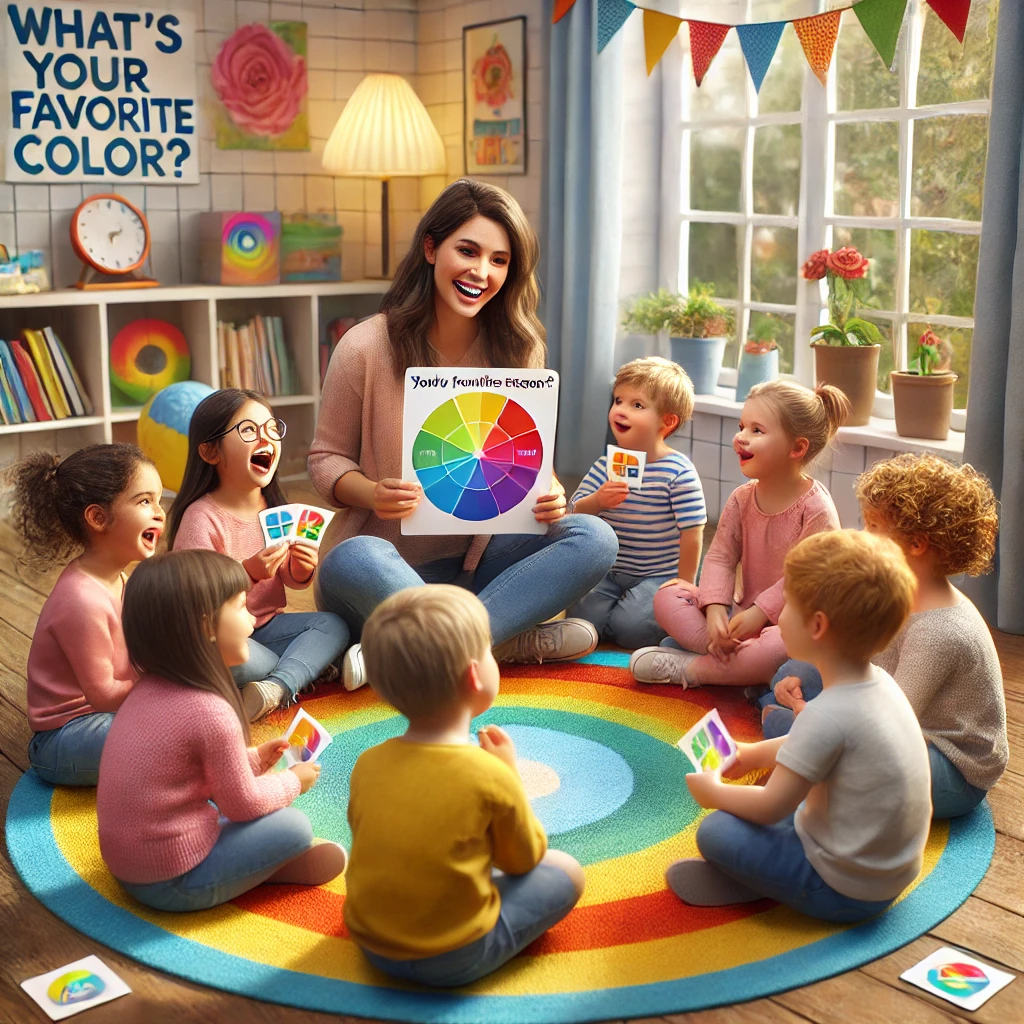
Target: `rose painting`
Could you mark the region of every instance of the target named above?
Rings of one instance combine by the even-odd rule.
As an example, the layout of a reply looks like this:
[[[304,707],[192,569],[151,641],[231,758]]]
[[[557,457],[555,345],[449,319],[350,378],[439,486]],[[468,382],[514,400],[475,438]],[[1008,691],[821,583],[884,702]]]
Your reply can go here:
[[[216,124],[218,149],[283,150],[309,150],[309,131],[307,105],[306,22],[272,21],[269,25],[253,24],[242,26],[222,44],[211,70],[212,87],[219,101]]]

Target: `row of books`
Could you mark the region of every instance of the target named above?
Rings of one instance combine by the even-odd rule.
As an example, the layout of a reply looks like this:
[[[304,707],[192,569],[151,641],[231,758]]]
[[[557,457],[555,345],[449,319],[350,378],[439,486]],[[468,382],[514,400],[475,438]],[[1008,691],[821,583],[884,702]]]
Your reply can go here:
[[[217,326],[220,376],[221,387],[235,387],[254,390],[268,397],[295,394],[296,381],[290,354],[285,343],[282,318],[278,316],[256,316],[248,321],[236,323],[219,321]]]
[[[93,414],[93,406],[65,346],[52,328],[47,326],[40,330],[24,329],[20,339],[0,340],[0,417],[5,425],[39,422]]]
[[[334,319],[327,324],[324,335],[320,340],[319,347],[319,357],[320,383],[322,388],[326,376],[328,365],[335,348],[343,335],[360,321],[360,318],[343,316]]]

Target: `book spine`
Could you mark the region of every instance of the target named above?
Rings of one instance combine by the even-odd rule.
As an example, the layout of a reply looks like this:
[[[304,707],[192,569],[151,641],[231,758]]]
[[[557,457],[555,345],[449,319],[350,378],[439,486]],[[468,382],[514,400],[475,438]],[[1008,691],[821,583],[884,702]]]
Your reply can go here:
[[[50,357],[57,372],[57,379],[62,389],[67,403],[70,407],[70,411],[76,416],[84,415],[84,406],[78,393],[71,375],[69,367],[65,363],[64,355],[55,333],[51,327],[47,326],[43,330],[43,334]]]

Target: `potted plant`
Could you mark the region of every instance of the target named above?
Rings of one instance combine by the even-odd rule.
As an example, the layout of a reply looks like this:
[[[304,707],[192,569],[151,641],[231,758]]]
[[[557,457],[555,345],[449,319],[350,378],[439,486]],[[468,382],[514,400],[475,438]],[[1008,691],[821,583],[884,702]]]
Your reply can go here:
[[[876,390],[877,370],[883,336],[877,326],[855,315],[857,298],[857,281],[865,276],[870,262],[856,248],[848,246],[832,252],[824,248],[812,254],[801,268],[802,277],[812,281],[827,279],[829,322],[811,330],[812,345],[815,355],[815,377],[818,384],[828,383],[839,387],[851,401],[851,411],[846,423],[850,425],[866,425],[869,420]]]
[[[657,336],[665,331],[670,309],[676,301],[676,296],[665,289],[660,289],[656,292],[637,296],[628,303],[624,311],[622,326],[630,334],[628,338],[619,342],[621,362],[627,362],[632,359],[658,352]]]
[[[781,324],[776,318],[766,315],[759,320],[744,346],[737,377],[736,399],[739,403],[744,401],[751,388],[760,383],[777,379],[779,370],[779,354],[777,340]]]
[[[948,436],[954,400],[954,386],[958,376],[948,369],[949,358],[944,351],[949,346],[929,329],[920,336],[916,355],[906,371],[892,371],[890,375],[897,433],[901,436],[924,439],[945,440]]]
[[[728,335],[734,321],[733,312],[716,302],[713,297],[715,285],[694,281],[687,296],[675,295],[665,327],[670,336],[670,349],[673,360],[682,366],[691,379],[696,394],[715,394]]]

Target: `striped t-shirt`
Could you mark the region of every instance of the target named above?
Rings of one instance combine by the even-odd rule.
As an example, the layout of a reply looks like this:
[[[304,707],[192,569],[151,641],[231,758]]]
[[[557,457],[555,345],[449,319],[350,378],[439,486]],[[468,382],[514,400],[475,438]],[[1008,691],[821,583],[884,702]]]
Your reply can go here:
[[[680,532],[705,524],[707,517],[703,493],[699,477],[689,458],[679,452],[673,452],[645,465],[641,490],[631,490],[625,501],[615,508],[603,510],[598,514],[615,530],[619,544],[619,553],[612,571],[641,576],[675,575],[678,570]],[[594,464],[573,496],[574,502],[596,492],[608,479],[606,456],[601,456]]]

